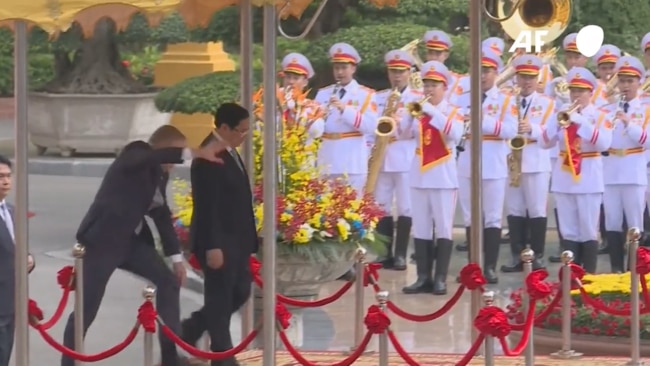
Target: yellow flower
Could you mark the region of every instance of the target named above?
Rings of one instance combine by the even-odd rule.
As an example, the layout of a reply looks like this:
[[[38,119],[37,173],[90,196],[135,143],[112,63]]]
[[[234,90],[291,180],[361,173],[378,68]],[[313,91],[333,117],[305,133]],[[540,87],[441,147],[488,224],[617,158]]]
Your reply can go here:
[[[350,226],[348,222],[343,219],[339,219],[337,222],[337,229],[339,233],[340,238],[344,241],[347,241],[349,237]]]
[[[296,234],[292,239],[293,242],[298,244],[302,244],[309,243],[313,237],[314,229],[312,228],[307,224],[303,224],[299,229]]]
[[[312,227],[315,228],[319,228],[321,227],[322,217],[322,213],[318,212],[320,213],[317,213],[310,219],[306,222]]]
[[[292,219],[292,215],[290,213],[284,212],[280,215],[280,221],[283,223],[285,223],[291,220]]]

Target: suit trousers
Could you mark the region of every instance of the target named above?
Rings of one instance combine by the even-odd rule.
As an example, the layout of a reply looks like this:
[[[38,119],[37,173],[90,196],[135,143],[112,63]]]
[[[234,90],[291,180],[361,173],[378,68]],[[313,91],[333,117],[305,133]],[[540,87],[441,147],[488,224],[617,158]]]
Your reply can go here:
[[[548,189],[550,181],[550,172],[537,172],[533,173],[521,173],[521,182],[519,187],[512,187],[508,184],[506,190],[507,197],[506,204],[506,211],[508,215],[522,217],[538,218],[547,216]]]
[[[87,245],[84,259],[83,278],[84,292],[83,296],[84,310],[84,336],[96,316],[105,292],[106,285],[114,271],[119,268],[123,269],[145,279],[153,284],[156,288],[156,310],[161,319],[172,331],[180,336],[180,285],[177,279],[153,246],[133,238],[128,246],[121,243],[113,245],[104,245],[112,243],[97,243],[100,245]],[[178,366],[178,356],[175,344],[160,332],[158,332],[162,357],[161,366]],[[64,334],[64,345],[69,348],[74,349],[74,312],[69,317]],[[74,366],[74,360],[63,356],[61,366]],[[127,311],[134,311],[137,309],[127,309]]]
[[[204,306],[201,310],[201,314],[210,337],[212,351],[226,351],[233,347],[230,331],[231,316],[243,306],[250,296],[251,292],[252,277],[249,264],[249,255],[240,254],[230,255],[226,252],[224,256],[224,265],[221,269],[215,270],[204,267]],[[212,363],[216,365],[217,361]]]
[[[364,194],[364,190],[366,182],[367,174],[327,174],[324,178],[334,180],[339,179],[348,184],[356,191],[358,196],[360,197]]]
[[[482,201],[484,228],[501,228],[506,188],[506,179],[482,179]],[[472,226],[471,217],[471,178],[459,177],[459,195],[465,228]]]
[[[426,240],[431,240],[435,228],[435,237],[438,239],[452,239],[454,218],[455,214],[457,195],[457,189],[440,189],[418,188],[412,188],[411,192],[413,220],[413,234],[414,238]]]
[[[398,216],[402,216],[411,217],[411,205],[409,181],[408,176],[409,172],[379,172],[374,194],[376,202],[392,217],[393,202],[395,202]]]
[[[624,184],[616,185],[605,185],[605,189],[603,195],[603,200],[605,216],[605,225],[606,231],[624,232],[623,223],[624,217],[628,226],[643,229],[643,218],[645,206],[644,202],[646,187],[641,185]]]
[[[9,366],[14,340],[15,321],[15,317],[12,313],[11,315],[0,315],[0,366]]]
[[[574,194],[562,193],[554,193],[560,226],[560,231],[562,238],[568,241],[578,242],[597,241],[598,237],[599,229],[600,208],[602,201],[602,193],[596,193]]]

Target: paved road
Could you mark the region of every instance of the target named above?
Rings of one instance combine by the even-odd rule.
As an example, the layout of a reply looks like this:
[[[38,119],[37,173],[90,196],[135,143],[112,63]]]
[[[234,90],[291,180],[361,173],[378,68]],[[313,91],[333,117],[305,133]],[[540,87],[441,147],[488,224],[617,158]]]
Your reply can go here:
[[[89,204],[98,186],[100,180],[96,178],[83,178],[31,175],[29,183],[30,210],[37,214],[30,221],[29,250],[37,256],[37,267],[30,277],[30,295],[45,312],[46,318],[52,314],[59,300],[60,294],[55,278],[57,272],[61,267],[72,263],[69,253],[73,242],[75,229]],[[88,333],[86,352],[97,352],[120,342],[132,326],[136,315],[136,310],[142,301],[141,292],[146,283],[126,273],[118,272],[112,279],[107,290],[103,305],[95,323]],[[57,365],[58,354],[44,343],[36,332],[32,332],[30,346],[31,365]],[[102,366],[126,365],[130,366],[142,364],[142,340],[140,336],[134,344],[124,352],[109,361],[95,363]],[[202,302],[202,297],[185,289],[182,298],[182,309],[186,314],[197,308]],[[62,339],[62,321],[50,332],[57,339]],[[238,340],[239,330],[234,327],[233,331]],[[72,308],[71,302],[68,309]]]

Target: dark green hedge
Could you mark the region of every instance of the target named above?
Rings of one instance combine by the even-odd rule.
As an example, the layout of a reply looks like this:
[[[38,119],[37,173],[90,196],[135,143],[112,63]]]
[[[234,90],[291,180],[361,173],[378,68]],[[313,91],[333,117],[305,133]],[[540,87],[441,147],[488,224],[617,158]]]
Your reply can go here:
[[[332,82],[331,69],[328,54],[329,47],[337,42],[348,42],[358,50],[363,60],[358,69],[357,78],[363,84],[378,89],[387,88],[386,72],[383,60],[387,51],[398,48],[423,35],[428,27],[415,25],[404,26],[397,32],[392,26],[382,25],[370,25],[362,27],[355,27],[344,29],[334,34],[326,36],[316,41],[291,41],[284,39],[278,39],[278,53],[280,57],[290,52],[299,52],[305,54],[311,61],[318,75],[312,81],[311,86],[313,91]],[[168,88],[160,93],[156,99],[156,105],[162,111],[168,112],[195,113],[212,112],[220,103],[237,100],[239,92],[239,72],[220,72],[188,79]],[[455,70],[463,72],[466,70],[467,40],[465,36],[454,36],[454,49],[448,64]],[[255,84],[259,83],[261,79],[259,70],[256,74]]]

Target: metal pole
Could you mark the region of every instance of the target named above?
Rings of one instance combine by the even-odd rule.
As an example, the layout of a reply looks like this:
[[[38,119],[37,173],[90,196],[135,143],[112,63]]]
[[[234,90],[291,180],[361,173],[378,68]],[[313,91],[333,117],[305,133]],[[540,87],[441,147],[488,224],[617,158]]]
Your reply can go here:
[[[74,307],[74,341],[75,351],[79,353],[84,353],[84,305],[83,301],[84,285],[83,278],[84,264],[83,260],[85,253],[85,248],[82,244],[76,243],[73,247],[72,254],[75,259],[74,262],[75,300]],[[82,366],[83,362],[75,359],[75,366]]]
[[[636,268],[637,262],[637,251],[642,234],[640,228],[630,228],[628,231],[628,238],[629,246],[628,248],[629,258],[628,262],[630,270],[631,284],[631,294],[630,309],[631,315],[630,319],[631,323],[631,358],[627,365],[628,366],[640,366],[645,364],[641,361],[640,350],[640,325],[639,282],[638,273]]]
[[[572,359],[581,357],[583,354],[575,352],[571,348],[571,288],[572,283],[571,264],[574,259],[574,253],[570,251],[564,251],[561,255],[563,265],[562,270],[562,281],[561,285],[562,297],[561,301],[562,321],[562,349],[552,354],[551,353],[551,358],[560,359]]]
[[[277,20],[275,3],[271,5],[264,5],[264,32],[263,36],[264,52],[264,62],[266,66],[264,69],[263,82],[264,93],[263,98],[264,131],[263,182],[264,217],[263,228],[263,264],[262,268],[263,274],[263,366],[276,366],[276,320],[275,316],[276,298],[276,215],[277,167],[276,152],[277,148],[276,135],[277,130],[276,91],[276,32]]]
[[[487,335],[485,337],[485,366],[495,366],[494,361],[494,337]],[[493,291],[487,291],[482,294],[482,302],[485,307],[492,306],[494,302],[495,294]]]
[[[389,366],[389,352],[388,337],[387,335],[388,329],[387,329],[379,335],[378,347],[379,351],[379,366]],[[387,306],[386,306],[389,296],[389,291],[381,291],[377,293],[376,298],[382,311],[386,312]]]
[[[29,298],[28,279],[28,222],[27,218],[28,212],[28,134],[27,125],[28,121],[27,96],[28,78],[27,67],[28,63],[27,56],[28,43],[27,39],[28,33],[27,24],[23,21],[15,21],[14,57],[15,137],[14,145],[15,157],[14,171],[16,192],[15,203],[15,244],[16,248],[15,259],[15,341],[16,345],[15,354],[15,366],[29,366],[28,302]]]
[[[523,263],[524,279],[524,283],[526,278],[533,270],[533,266],[532,264],[535,258],[535,253],[531,248],[527,248],[522,251],[521,255],[521,259]],[[525,360],[525,366],[534,366],[535,361],[534,348],[533,335],[534,337],[534,321],[531,327],[531,331],[529,336],[529,340],[524,352]],[[524,301],[524,310],[526,315],[529,309],[528,308],[530,305],[530,296],[527,294],[525,294]]]
[[[253,109],[252,103],[253,83],[253,71],[252,67],[253,53],[252,49],[253,41],[252,20],[253,21],[251,0],[240,0],[240,75],[241,103],[243,107],[250,111]],[[254,316],[254,293],[251,289],[251,295],[240,311],[241,319],[241,334],[242,338],[247,336],[253,330]],[[252,141],[252,134],[245,139],[242,149],[243,155],[243,160],[249,174],[250,183],[252,188],[254,181],[254,155]]]
[[[144,366],[154,366],[154,350],[153,333],[145,332],[144,335]],[[146,286],[142,292],[142,295],[145,301],[152,302],[154,301],[156,291],[154,287],[150,286]]]
[[[366,250],[360,247],[357,250],[355,281],[355,305],[354,341],[352,352],[361,344],[364,336],[364,299],[365,289],[364,285],[365,267],[365,260]]]
[[[470,75],[471,107],[470,124],[471,142],[470,140],[471,162],[471,223],[470,241],[468,251],[469,261],[481,265],[483,255],[482,251],[483,243],[482,194],[481,190],[482,180],[482,131],[481,126],[482,116],[481,63],[482,52],[481,47],[481,29],[482,1],[470,1],[470,44],[471,54],[469,71]],[[472,319],[476,316],[482,306],[481,295],[479,291],[471,291],[471,307]],[[471,340],[478,338],[478,331],[472,326]]]

